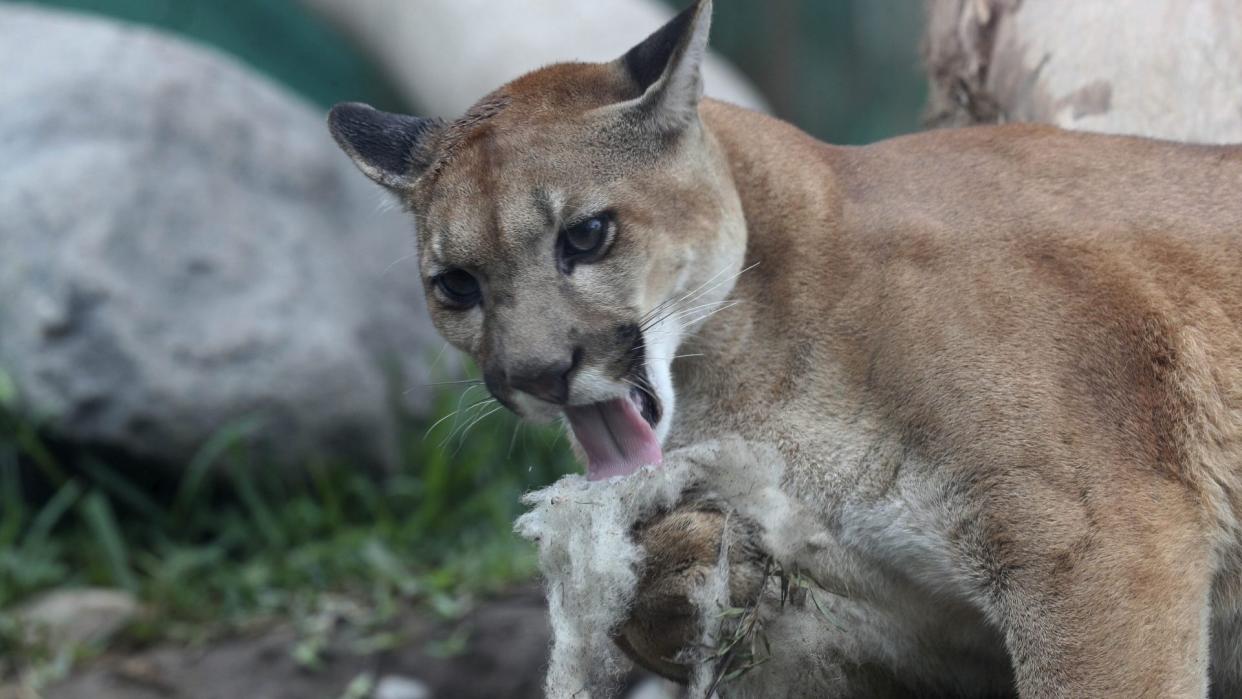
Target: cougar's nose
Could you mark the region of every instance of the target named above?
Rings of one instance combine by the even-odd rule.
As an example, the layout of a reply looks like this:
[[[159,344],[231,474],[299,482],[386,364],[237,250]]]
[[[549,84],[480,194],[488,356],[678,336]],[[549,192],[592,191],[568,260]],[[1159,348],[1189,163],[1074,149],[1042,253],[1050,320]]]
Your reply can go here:
[[[569,398],[569,388],[572,375],[579,363],[581,356],[581,348],[576,348],[570,356],[553,363],[527,363],[514,367],[508,374],[508,383],[512,389],[524,392],[539,399],[556,404],[565,404]]]

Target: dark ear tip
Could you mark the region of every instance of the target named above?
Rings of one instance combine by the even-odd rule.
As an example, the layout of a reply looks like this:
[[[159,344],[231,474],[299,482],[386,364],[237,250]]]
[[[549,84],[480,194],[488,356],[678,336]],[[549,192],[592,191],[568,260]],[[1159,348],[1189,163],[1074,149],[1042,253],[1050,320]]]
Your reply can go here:
[[[442,122],[438,120],[385,112],[363,103],[345,102],[334,105],[328,112],[327,121],[331,136],[367,176],[390,189],[402,186],[426,164],[419,159],[427,154],[419,152],[419,143]]]
[[[711,12],[712,0],[695,0],[663,26],[625,54],[620,60],[639,88],[645,91],[658,81],[678,55],[691,39],[697,27],[703,26],[703,17]]]
[[[368,104],[357,102],[342,102],[334,105],[328,112],[327,120],[330,128],[334,131],[343,126],[360,121],[364,116],[372,114],[378,110]]]

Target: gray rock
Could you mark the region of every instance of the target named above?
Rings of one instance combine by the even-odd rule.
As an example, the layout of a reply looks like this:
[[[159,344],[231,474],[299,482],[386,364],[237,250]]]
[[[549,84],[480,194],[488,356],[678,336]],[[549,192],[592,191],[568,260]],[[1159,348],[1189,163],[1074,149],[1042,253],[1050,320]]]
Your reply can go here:
[[[139,612],[139,605],[132,595],[122,591],[90,588],[57,590],[44,594],[17,610],[16,615],[28,632],[56,647],[103,642],[133,620]]]
[[[372,699],[431,699],[432,695],[428,686],[421,681],[396,675],[388,675],[379,680],[372,695]]]
[[[0,163],[0,366],[16,383],[22,408],[74,441],[105,444],[171,463],[183,462],[211,436],[246,415],[261,419],[258,442],[289,463],[312,451],[384,463],[394,457],[395,404],[419,413],[428,406],[428,366],[443,348],[425,316],[409,221],[398,212],[382,210],[383,194],[357,173],[331,142],[321,112],[217,53],[138,27],[78,15],[0,4]]]

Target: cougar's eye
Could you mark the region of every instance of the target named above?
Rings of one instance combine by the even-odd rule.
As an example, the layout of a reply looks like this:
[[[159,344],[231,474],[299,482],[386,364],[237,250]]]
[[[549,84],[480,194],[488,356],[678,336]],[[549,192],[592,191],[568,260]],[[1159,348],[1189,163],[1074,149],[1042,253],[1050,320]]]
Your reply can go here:
[[[436,276],[433,281],[435,286],[449,305],[463,309],[472,307],[480,301],[481,292],[478,280],[470,273],[460,269],[451,269]]]
[[[564,228],[560,237],[560,262],[565,271],[572,270],[573,265],[582,262],[593,262],[601,256],[607,243],[614,222],[611,213],[601,213]]]

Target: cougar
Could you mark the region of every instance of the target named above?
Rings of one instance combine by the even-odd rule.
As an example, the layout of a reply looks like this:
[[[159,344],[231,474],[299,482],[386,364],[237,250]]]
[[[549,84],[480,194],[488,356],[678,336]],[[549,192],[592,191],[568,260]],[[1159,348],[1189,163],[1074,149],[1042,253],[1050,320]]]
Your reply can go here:
[[[613,62],[555,64],[513,80],[452,121],[385,113],[357,103],[336,105],[329,116],[331,133],[364,174],[394,193],[416,219],[419,266],[432,318],[445,339],[477,361],[490,394],[524,419],[566,421],[590,479],[625,477],[686,447],[729,434],[775,446],[786,463],[783,483],[826,531],[835,569],[804,572],[852,580],[852,622],[824,659],[841,670],[819,696],[1242,697],[1242,148],[1197,146],[1020,124],[932,131],[858,147],[829,146],[774,118],[702,97],[700,67],[708,41],[711,1],[701,0]],[[691,509],[667,513],[635,534],[666,569],[646,575],[665,589],[711,551],[723,518]],[[618,638],[641,663],[676,678],[668,647],[683,621],[642,617]]]

